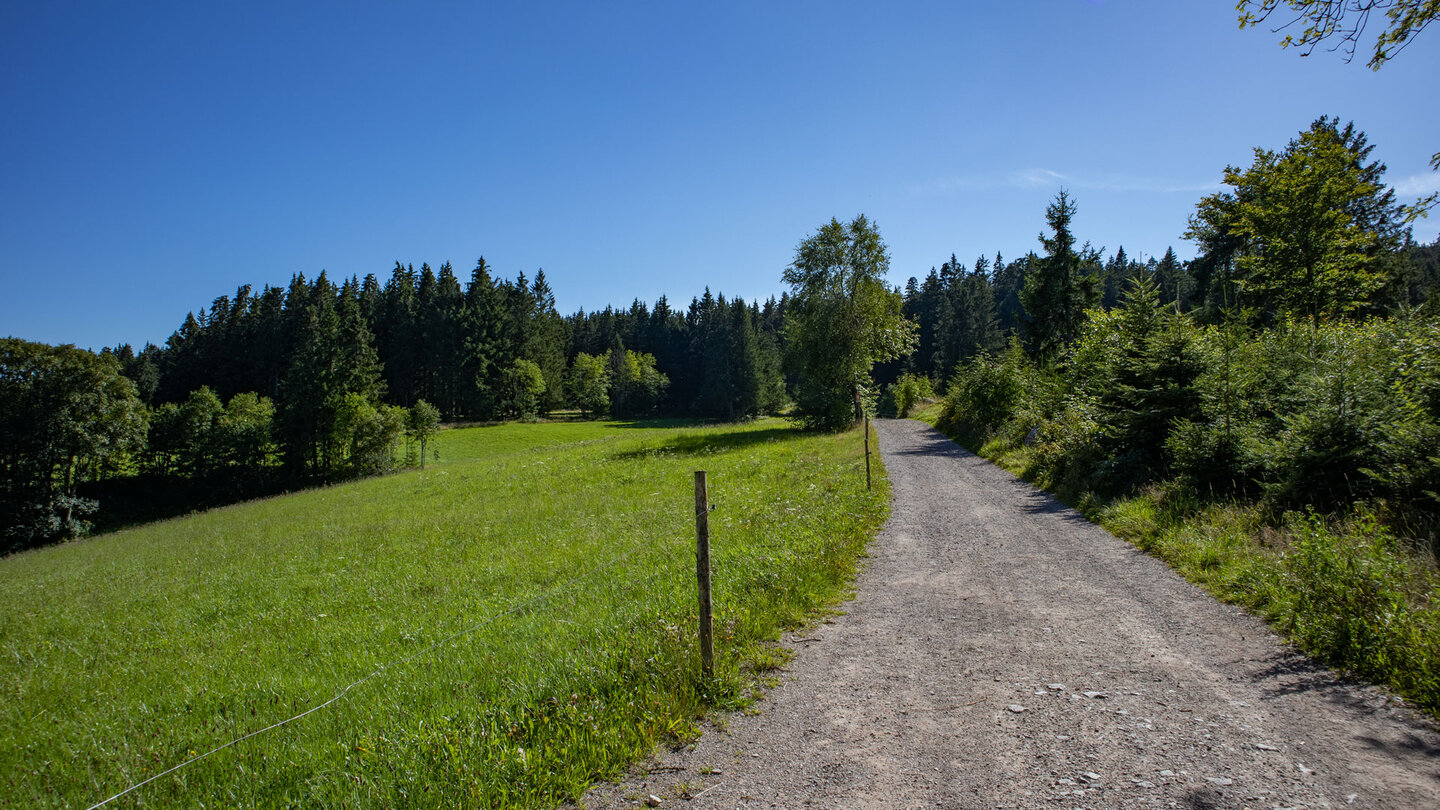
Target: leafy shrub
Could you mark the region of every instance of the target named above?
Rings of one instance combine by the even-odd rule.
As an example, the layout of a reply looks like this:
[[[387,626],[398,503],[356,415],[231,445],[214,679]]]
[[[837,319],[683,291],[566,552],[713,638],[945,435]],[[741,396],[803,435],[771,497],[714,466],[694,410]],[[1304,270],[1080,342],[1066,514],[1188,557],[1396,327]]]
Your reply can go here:
[[[1102,479],[1118,465],[1124,465],[1127,460],[1109,455],[1102,443],[1102,426],[1093,400],[1077,396],[1068,401],[1065,407],[1053,418],[1045,421],[1035,428],[1036,451],[1027,474],[1046,485],[1055,487],[1068,495],[1090,488],[1088,478]]]
[[[884,399],[889,401],[882,404],[882,408],[888,410],[893,407],[894,415],[900,418],[906,418],[915,405],[934,396],[933,387],[928,377],[916,375],[907,372],[902,374],[896,382],[887,387]]]
[[[1017,342],[998,359],[988,354],[978,355],[968,363],[958,368],[948,387],[939,423],[942,428],[981,440],[1005,426],[1021,406],[1026,390],[1025,380],[1036,371]]]
[[[372,475],[387,472],[394,468],[396,449],[405,430],[406,410],[397,406],[385,405],[373,406],[362,394],[350,393],[345,398],[337,412],[335,432],[331,438],[336,447],[341,448],[345,473],[356,476]]]
[[[657,410],[670,384],[668,376],[658,371],[655,357],[651,354],[625,350],[612,349],[608,359],[611,390],[609,398],[612,415],[620,418],[647,415]]]
[[[8,337],[0,340],[0,471],[0,553],[80,535],[88,525],[79,517],[95,506],[77,494],[79,484],[101,472],[113,470],[144,446],[148,418],[131,382],[122,375],[119,362],[112,356],[98,355],[70,346],[55,347]]]
[[[1389,383],[1391,415],[1377,437],[1379,463],[1362,471],[1376,483],[1379,490],[1396,499],[1407,510],[1430,514],[1432,522],[1440,516],[1440,317],[1407,318],[1384,322],[1385,328],[1379,339],[1391,352],[1394,374]]]
[[[610,373],[604,357],[596,356],[581,352],[574,359],[567,373],[566,388],[572,405],[576,407],[586,416],[593,416],[607,412],[610,407]]]
[[[440,413],[437,407],[420,398],[405,414],[405,430],[407,441],[406,465],[411,466],[417,461],[411,457],[413,451],[409,444],[412,439],[419,443],[418,462],[422,469],[425,465],[428,441],[438,433],[440,424]]]

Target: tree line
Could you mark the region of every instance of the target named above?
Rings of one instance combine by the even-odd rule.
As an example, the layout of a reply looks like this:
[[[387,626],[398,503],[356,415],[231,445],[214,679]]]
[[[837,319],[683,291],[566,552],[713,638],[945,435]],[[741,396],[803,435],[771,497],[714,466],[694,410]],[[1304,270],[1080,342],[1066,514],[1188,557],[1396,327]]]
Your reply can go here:
[[[589,416],[685,415],[735,420],[778,411],[786,399],[781,364],[781,327],[786,299],[751,303],[705,292],[680,311],[666,301],[561,317],[544,273],[497,280],[482,257],[463,286],[448,263],[436,270],[397,263],[383,284],[375,275],[334,282],[323,272],[312,282],[297,273],[285,288],[244,286],[187,316],[163,346],[119,346],[97,353],[7,339],[0,376],[0,446],[7,472],[0,499],[4,512],[5,549],[11,550],[82,533],[101,499],[107,503],[104,523],[149,516],[142,503],[177,512],[302,485],[372,474],[424,461],[424,444],[437,423],[537,417],[570,406]]]
[[[1374,146],[1352,125],[1321,117],[1282,150],[1257,149],[1250,168],[1227,167],[1224,180],[1232,189],[1202,198],[1184,236],[1200,250],[1195,260],[1181,262],[1171,247],[1161,256],[1137,262],[1121,247],[1109,257],[1074,235],[1075,200],[1063,189],[1046,211],[1047,232],[1040,235],[1041,249],[1006,264],[1001,254],[978,257],[970,268],[952,256],[922,279],[911,277],[905,286],[904,313],[919,325],[916,354],[885,370],[886,381],[908,371],[942,383],[967,361],[982,353],[996,353],[1017,337],[1035,358],[1057,359],[1077,338],[1089,311],[1117,309],[1135,279],[1150,279],[1160,302],[1202,324],[1216,324],[1238,317],[1253,327],[1269,327],[1296,316],[1316,322],[1381,317],[1411,309],[1440,307],[1434,295],[1440,284],[1436,245],[1415,245],[1408,226],[1420,211],[1399,203],[1382,179],[1386,166],[1369,158]]]
[[[1106,262],[1072,233],[1075,202],[1063,191],[1047,209],[1041,254],[1025,257],[1015,320],[1003,321],[985,295],[963,294],[973,271],[936,274],[907,299],[935,335],[959,335],[979,324],[978,338],[938,340],[930,357],[912,356],[907,370],[932,375],[946,389],[942,424],[978,446],[992,441],[1029,449],[1030,474],[1067,492],[1109,497],[1161,485],[1179,486],[1203,503],[1248,499],[1276,515],[1292,509],[1344,510],[1359,502],[1382,504],[1388,519],[1434,544],[1440,513],[1440,331],[1440,243],[1421,247],[1411,242],[1409,225],[1423,211],[1397,202],[1362,131],[1323,117],[1280,150],[1256,149],[1251,167],[1225,170],[1226,189],[1200,199],[1185,235],[1201,249],[1194,261],[1175,263],[1173,253],[1142,265],[1117,254]],[[1121,289],[1113,307],[1105,301],[1112,284]],[[991,299],[1003,282],[991,273]]]

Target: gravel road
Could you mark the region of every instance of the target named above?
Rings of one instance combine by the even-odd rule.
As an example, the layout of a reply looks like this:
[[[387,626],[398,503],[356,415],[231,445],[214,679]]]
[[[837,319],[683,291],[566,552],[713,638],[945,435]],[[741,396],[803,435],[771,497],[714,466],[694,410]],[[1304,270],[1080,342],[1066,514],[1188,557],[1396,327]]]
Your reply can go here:
[[[919,421],[876,422],[893,489],[892,518],[875,542],[846,614],[787,639],[798,654],[754,715],[735,715],[682,751],[664,751],[622,783],[598,785],[585,798],[585,808],[633,807],[653,794],[667,807],[1246,808],[1440,808],[1440,732],[1379,689],[1348,684],[1291,650],[1258,620],[1205,594],[1155,560],[1103,531],[1054,499],[978,458]]]

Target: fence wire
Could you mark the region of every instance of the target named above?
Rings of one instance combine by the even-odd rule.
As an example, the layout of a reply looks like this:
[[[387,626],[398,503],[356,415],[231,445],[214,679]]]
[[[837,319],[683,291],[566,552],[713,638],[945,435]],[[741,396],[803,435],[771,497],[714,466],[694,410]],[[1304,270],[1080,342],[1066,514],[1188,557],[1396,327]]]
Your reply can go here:
[[[89,806],[86,810],[97,810],[149,784],[242,743],[298,721],[340,701],[353,690],[391,670],[412,662],[455,640],[476,632],[505,617],[517,614],[591,579],[597,574],[631,558],[647,547],[643,539],[627,550],[556,586],[451,634],[404,658],[386,663],[342,688],[327,700],[292,716],[235,738],[223,744],[192,757]],[[644,579],[646,583],[653,582],[663,573],[663,569]],[[630,527],[638,534],[644,528],[637,522]],[[687,519],[693,521],[693,515]]]

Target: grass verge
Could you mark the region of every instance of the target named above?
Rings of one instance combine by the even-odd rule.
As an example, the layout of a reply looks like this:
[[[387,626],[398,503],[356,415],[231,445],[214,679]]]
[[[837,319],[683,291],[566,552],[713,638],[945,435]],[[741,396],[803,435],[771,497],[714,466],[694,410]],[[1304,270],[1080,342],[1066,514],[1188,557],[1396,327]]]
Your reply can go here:
[[[1358,677],[1388,686],[1432,717],[1440,720],[1440,578],[1422,550],[1410,548],[1382,526],[1365,506],[1339,518],[1289,512],[1275,526],[1254,503],[1207,503],[1175,482],[1164,482],[1128,496],[1104,499],[1079,483],[1036,480],[1033,449],[1001,439],[951,434],[960,444],[1021,478],[1046,488],[1096,523],[1155,556],[1220,599],[1250,609],[1312,657]],[[921,420],[939,427],[942,407],[937,404],[915,414]]]
[[[579,796],[591,781],[613,775],[665,737],[686,737],[706,711],[740,707],[773,657],[767,642],[845,595],[865,545],[885,519],[889,498],[884,482],[866,493],[859,437],[804,435],[775,420],[743,426],[570,423],[495,426],[443,432],[439,460],[425,469],[243,504],[0,560],[0,771],[0,806],[85,807],[216,747],[342,696],[319,711],[215,753],[115,800],[110,806],[551,806]],[[715,678],[700,678],[695,631],[693,475],[695,468],[709,471],[717,660]]]

